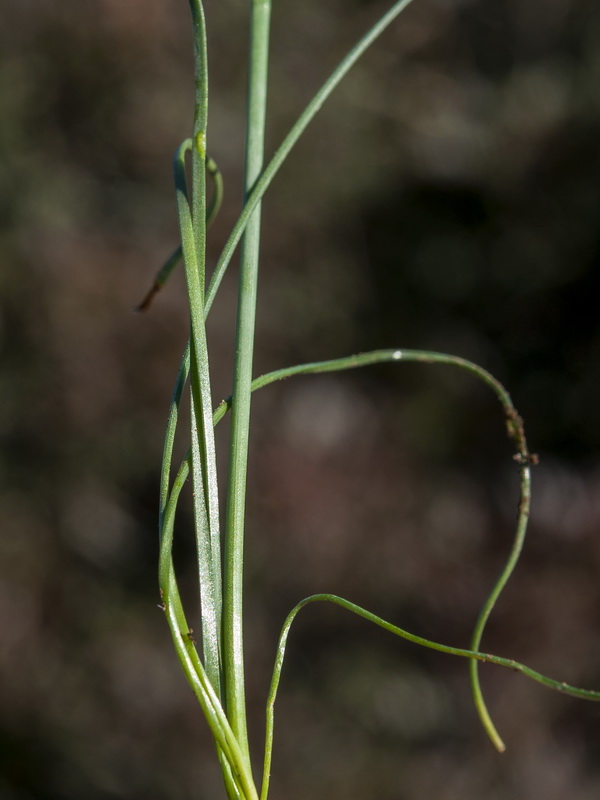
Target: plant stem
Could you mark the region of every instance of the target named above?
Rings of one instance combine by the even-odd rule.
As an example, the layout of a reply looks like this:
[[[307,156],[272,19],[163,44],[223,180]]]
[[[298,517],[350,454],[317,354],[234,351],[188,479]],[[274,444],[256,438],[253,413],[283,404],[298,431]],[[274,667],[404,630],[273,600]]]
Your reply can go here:
[[[223,617],[223,644],[226,705],[228,717],[241,749],[249,757],[246,719],[242,616],[243,592],[244,522],[252,372],[260,238],[260,204],[257,204],[242,239],[233,384],[232,421],[225,535],[225,563]],[[270,0],[252,0],[251,15],[244,191],[245,203],[261,171],[263,162],[267,91]]]

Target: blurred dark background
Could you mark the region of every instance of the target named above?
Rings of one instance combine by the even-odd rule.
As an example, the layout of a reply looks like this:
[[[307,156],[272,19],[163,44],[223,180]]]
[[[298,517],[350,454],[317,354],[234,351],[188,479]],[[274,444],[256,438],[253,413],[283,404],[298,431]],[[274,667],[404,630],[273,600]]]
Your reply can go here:
[[[2,432],[0,615],[0,796],[5,800],[180,800],[224,797],[207,728],[179,669],[158,603],[156,509],[162,430],[187,326],[182,276],[175,277],[146,316],[131,312],[177,239],[170,155],[192,128],[191,28],[186,0],[4,0],[0,63]],[[428,347],[475,359],[507,383],[541,463],[535,470],[533,513],[526,553],[490,624],[483,646],[571,683],[600,688],[600,324],[600,5],[592,0],[416,0],[332,96],[275,182],[266,202],[255,373],[303,361],[331,358],[376,347]],[[448,368],[400,365],[344,375],[297,378],[255,396],[247,531],[247,664],[251,731],[259,768],[265,698],[279,629],[293,603],[313,592],[338,592],[418,634],[466,647],[476,614],[508,551],[515,518],[518,476],[496,401],[487,389]],[[465,663],[415,647],[330,607],[310,607],[292,634],[277,713],[272,799],[487,800],[590,800],[600,795],[599,706],[552,694],[512,673],[483,668],[484,689],[508,750],[499,757],[486,739],[470,702]],[[277,1],[273,13],[269,140],[271,152],[323,78],[386,5],[368,0]],[[210,234],[212,263],[239,211],[247,8],[240,0],[207,2],[211,76],[209,149],[225,176],[226,203]],[[215,401],[229,393],[236,271],[233,265],[209,319]],[[194,603],[189,496],[179,514],[181,580]],[[219,434],[222,475],[226,468],[226,422]]]

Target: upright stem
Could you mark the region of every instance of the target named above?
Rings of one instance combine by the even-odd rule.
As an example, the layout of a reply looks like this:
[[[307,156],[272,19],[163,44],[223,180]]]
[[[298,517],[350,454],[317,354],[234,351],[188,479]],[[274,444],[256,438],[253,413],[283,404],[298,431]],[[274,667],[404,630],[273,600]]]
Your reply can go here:
[[[225,535],[225,563],[223,617],[223,638],[225,689],[228,719],[243,752],[249,757],[246,717],[242,619],[243,585],[244,522],[254,338],[258,272],[261,209],[258,203],[249,221],[242,241],[239,286],[233,388],[231,439]],[[263,163],[268,71],[268,49],[270,14],[270,0],[252,0],[249,61],[249,73],[245,159],[244,202],[261,172]]]

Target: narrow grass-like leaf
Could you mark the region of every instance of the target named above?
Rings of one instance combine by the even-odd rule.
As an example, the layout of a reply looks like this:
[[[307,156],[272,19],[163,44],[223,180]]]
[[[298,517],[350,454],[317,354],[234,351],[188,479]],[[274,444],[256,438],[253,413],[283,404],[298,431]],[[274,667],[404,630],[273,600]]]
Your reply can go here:
[[[261,794],[261,800],[266,800],[268,791],[272,753],[274,724],[274,705],[280,681],[287,641],[291,626],[299,611],[308,604],[319,602],[329,602],[341,607],[408,641],[439,652],[498,665],[515,671],[546,687],[574,697],[600,702],[600,692],[582,689],[552,679],[514,660],[490,654],[445,645],[420,637],[386,621],[356,604],[332,594],[318,594],[306,598],[296,605],[285,620],[279,639],[274,669],[267,702],[266,740],[264,770]]]
[[[511,575],[519,559],[523,546],[529,518],[531,495],[531,472],[530,468],[531,458],[519,452],[518,456],[521,466],[521,493],[515,538],[507,560],[477,619],[470,645],[472,650],[479,650],[485,626],[490,615],[499,597]],[[473,659],[469,664],[470,683],[475,705],[481,719],[495,748],[500,752],[505,752],[505,745],[494,725],[484,700],[479,677],[478,662]],[[517,416],[514,421],[521,431],[515,435],[520,436],[522,432],[522,422]]]
[[[185,267],[191,326],[190,364],[191,372],[192,456],[195,513],[201,524],[197,529],[199,566],[206,576],[205,598],[208,602],[206,628],[209,640],[203,645],[210,650],[211,660],[206,665],[218,693],[220,693],[222,584],[219,521],[218,487],[210,381],[208,349],[206,340],[204,296],[206,253],[206,147],[208,108],[208,74],[206,28],[202,0],[190,0],[193,27],[195,88],[193,141],[190,148],[187,142],[178,151],[174,164],[179,222]],[[185,152],[191,148],[192,166],[192,201],[190,213],[185,173]],[[208,519],[208,532],[202,528],[204,513]],[[205,605],[202,609],[204,625]]]
[[[301,114],[257,180],[227,241],[217,263],[209,284],[206,300],[206,312],[208,313],[227,267],[249,219],[275,176],[304,131],[333,91],[353,66],[370,46],[413,0],[398,0],[371,28],[348,53],[342,60],[317,92]]]
[[[185,172],[185,154],[193,146],[190,139],[179,147],[174,159],[174,169],[178,212],[190,308],[191,333],[190,356],[191,382],[191,440],[194,513],[196,533],[204,651],[206,668],[215,689],[220,694],[221,668],[221,573],[216,459],[212,415],[210,382],[201,279],[202,270],[197,261],[197,243],[188,200]],[[206,217],[202,209],[202,221]]]

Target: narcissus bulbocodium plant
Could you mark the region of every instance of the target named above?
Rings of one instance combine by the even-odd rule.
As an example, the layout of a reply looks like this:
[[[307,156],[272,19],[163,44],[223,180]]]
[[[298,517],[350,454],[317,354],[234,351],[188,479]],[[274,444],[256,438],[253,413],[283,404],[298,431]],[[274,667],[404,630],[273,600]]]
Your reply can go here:
[[[244,191],[241,212],[210,275],[206,274],[206,230],[219,210],[223,189],[221,173],[208,153],[208,100],[207,33],[201,0],[190,0],[195,66],[194,126],[191,134],[174,153],[174,174],[181,243],[166,263],[140,308],[145,309],[179,262],[183,260],[189,305],[190,337],[181,362],[169,412],[161,474],[159,527],[160,533],[159,581],[161,601],[179,660],[213,735],[227,795],[232,800],[264,800],[268,797],[274,730],[274,710],[290,628],[301,609],[311,603],[332,603],[412,643],[467,660],[473,701],[487,734],[499,752],[505,747],[486,708],[477,671],[480,661],[506,667],[561,693],[600,702],[600,692],[581,689],[549,678],[516,661],[479,651],[483,632],[493,608],[515,566],[523,546],[530,509],[531,468],[537,459],[529,450],[522,421],[503,385],[480,365],[446,353],[394,348],[288,367],[253,379],[253,355],[260,242],[261,200],[284,161],[327,98],[361,56],[412,1],[396,1],[346,55],[311,100],[265,166],[264,154],[270,13],[270,0],[250,0]],[[301,600],[287,615],[278,641],[267,704],[262,781],[256,783],[247,732],[243,638],[244,525],[250,412],[253,393],[276,381],[295,376],[362,368],[381,363],[442,365],[466,372],[486,385],[497,398],[520,473],[520,492],[516,528],[508,559],[479,614],[468,650],[421,638],[334,594],[317,594]],[[231,396],[213,408],[206,320],[224,275],[239,245],[240,257],[235,356]],[[201,622],[197,644],[180,596],[172,557],[176,509],[182,489],[191,478]],[[214,428],[228,412],[231,420],[224,531],[221,526]],[[174,470],[173,450],[181,400],[186,390],[190,393],[190,446],[183,462]]]

